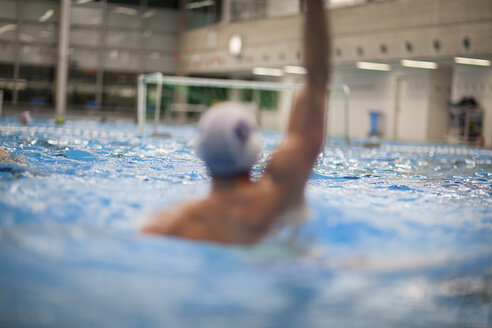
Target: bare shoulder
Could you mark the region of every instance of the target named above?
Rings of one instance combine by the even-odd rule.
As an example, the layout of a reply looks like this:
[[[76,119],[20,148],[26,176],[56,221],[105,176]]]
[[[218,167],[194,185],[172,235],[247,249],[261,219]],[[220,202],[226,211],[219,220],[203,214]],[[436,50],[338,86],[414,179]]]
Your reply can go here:
[[[201,207],[203,207],[203,201],[193,202],[179,204],[156,213],[141,230],[142,233],[147,234],[169,235],[172,236],[185,237],[192,230],[196,227],[192,223],[197,221],[199,218],[197,217]]]

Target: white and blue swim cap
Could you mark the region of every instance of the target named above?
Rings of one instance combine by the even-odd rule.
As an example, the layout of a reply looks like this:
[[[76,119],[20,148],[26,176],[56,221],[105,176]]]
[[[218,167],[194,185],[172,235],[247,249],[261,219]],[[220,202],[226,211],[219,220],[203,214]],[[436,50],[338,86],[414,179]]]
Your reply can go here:
[[[221,177],[229,177],[248,172],[253,165],[258,159],[261,149],[260,141],[256,131],[256,127],[254,116],[247,111],[243,104],[232,102],[224,102],[210,108],[202,117],[199,124],[199,134],[196,144],[196,154],[204,161],[212,176]]]

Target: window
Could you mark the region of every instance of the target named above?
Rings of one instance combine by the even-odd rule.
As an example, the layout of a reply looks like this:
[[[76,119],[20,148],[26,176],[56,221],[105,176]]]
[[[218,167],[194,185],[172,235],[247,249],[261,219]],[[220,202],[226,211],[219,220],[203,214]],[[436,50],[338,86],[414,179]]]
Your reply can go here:
[[[0,89],[3,89],[4,94],[3,97],[4,102],[11,102],[12,100],[13,77],[14,71],[14,66],[10,64],[0,64]]]
[[[216,0],[215,1],[209,0],[188,0],[185,8],[187,11],[187,27],[191,29],[193,28],[197,28],[215,24],[219,22],[221,18],[222,0]]]
[[[67,102],[71,105],[77,107],[87,108],[91,108],[98,107],[95,101],[96,87],[96,80],[97,72],[95,69],[91,69],[71,68],[69,71],[67,97]]]
[[[164,0],[166,1],[160,0],[147,0],[147,5],[150,7],[158,7],[170,9],[175,9],[175,10],[179,9],[179,0]]]
[[[16,19],[17,11],[17,0],[2,0],[4,1],[0,1],[0,18],[5,18]]]
[[[53,66],[20,65],[19,76],[21,82],[18,86],[18,101],[24,103],[37,107],[42,107],[53,104],[53,88],[55,77],[55,70]]]
[[[52,1],[46,0],[44,1],[24,1],[22,9],[22,18],[25,20],[36,21],[42,23],[52,23],[58,21],[58,1]]]
[[[126,110],[133,110],[135,103],[136,91],[137,77],[137,73],[117,72],[104,72],[103,85],[104,83],[102,102],[103,107],[108,108]]]

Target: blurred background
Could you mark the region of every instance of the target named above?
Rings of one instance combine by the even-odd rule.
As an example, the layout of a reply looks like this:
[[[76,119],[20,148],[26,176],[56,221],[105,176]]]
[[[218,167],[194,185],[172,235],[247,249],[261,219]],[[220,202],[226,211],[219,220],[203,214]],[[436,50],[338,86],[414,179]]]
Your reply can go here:
[[[250,80],[262,80],[291,83],[302,80],[301,18],[298,0],[29,0],[0,0],[0,87],[5,111],[32,110],[36,113],[53,113],[58,102],[59,111],[83,115],[104,113],[121,117],[134,117],[136,110],[137,76],[142,73],[161,72],[165,75],[172,75]],[[333,85],[347,85],[350,89],[348,134],[352,137],[364,137],[374,133],[383,139],[424,142],[469,142],[492,145],[492,34],[492,0],[326,0],[326,6],[331,18]],[[263,128],[277,130],[283,129],[272,108],[272,118],[263,123]],[[57,83],[57,72],[61,72],[62,83]]]

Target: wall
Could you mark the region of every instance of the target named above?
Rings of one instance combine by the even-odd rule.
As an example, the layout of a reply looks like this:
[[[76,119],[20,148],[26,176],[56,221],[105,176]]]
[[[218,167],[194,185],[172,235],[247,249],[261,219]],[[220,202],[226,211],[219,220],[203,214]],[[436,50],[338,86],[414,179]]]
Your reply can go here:
[[[379,125],[382,138],[413,142],[444,142],[447,124],[447,108],[450,97],[452,69],[448,66],[434,71],[418,69],[401,69],[390,72],[366,71],[346,68],[336,69],[332,76],[332,87],[337,87],[345,84],[350,87],[349,110],[349,136],[353,138],[365,138],[369,136],[370,128],[370,112],[377,112],[381,114]],[[328,136],[345,136],[346,122],[344,99],[339,91],[330,92],[328,107],[327,126]],[[262,124],[263,128],[285,130],[292,103],[292,92],[283,92],[277,113],[269,112]],[[296,82],[292,77],[287,77],[282,80],[289,83]]]
[[[387,123],[388,118],[391,116],[392,107],[391,98],[391,73],[386,72],[368,71],[349,69],[339,69],[334,72],[332,79],[332,85],[336,86],[344,84],[348,85],[350,89],[349,112],[349,135],[352,137],[365,137],[369,136],[370,126],[369,112],[374,111],[381,113],[383,121],[381,127],[382,137],[387,137],[391,131]],[[339,136],[344,134],[344,108],[339,94],[332,93],[330,103],[328,127],[330,135],[337,135]]]
[[[398,63],[400,58],[439,59],[455,55],[480,56],[492,54],[492,4],[491,0],[397,0],[364,4],[349,7],[335,8],[330,10],[334,65],[350,64],[358,60],[382,61],[392,63]],[[301,32],[301,15],[292,15],[262,20],[258,20],[226,25],[220,25],[189,31],[184,35],[182,41],[180,66],[185,74],[214,72],[249,71],[256,66],[281,67],[285,64],[300,64]],[[228,55],[227,44],[231,34],[240,33],[244,39],[244,55],[238,60]],[[218,42],[211,47],[207,42],[209,33],[216,34]],[[463,41],[467,37],[471,46],[466,48]]]
[[[428,120],[426,137],[426,141],[435,142],[444,142],[447,128],[447,111],[451,96],[451,89],[453,70],[451,66],[449,66],[430,72],[429,94],[428,113]]]
[[[382,138],[410,141],[444,142],[447,123],[447,107],[449,100],[473,93],[485,109],[485,140],[489,146],[492,142],[492,123],[491,100],[492,85],[490,69],[467,67],[453,64],[453,56],[459,56],[492,59],[492,0],[395,0],[361,4],[355,6],[334,8],[328,11],[331,20],[333,85],[347,84],[351,87],[349,129],[351,137],[366,137],[369,131],[369,111],[376,110],[382,112]],[[251,70],[257,66],[281,68],[286,65],[298,65],[302,64],[301,43],[301,15],[296,14],[288,16],[280,16],[269,19],[215,26],[187,32],[182,39],[180,67],[185,74],[240,74],[251,78]],[[343,103],[335,95],[331,97],[328,129],[332,135],[344,135],[344,123]],[[439,63],[439,69],[434,71],[401,67],[400,59],[430,60]],[[354,69],[356,61],[373,61],[391,64],[391,72],[373,72]],[[227,49],[228,39],[236,32],[243,37],[244,52],[239,59],[229,55]],[[269,3],[270,12],[288,13],[294,11],[294,3],[288,0],[286,8],[278,9],[282,2],[274,0]],[[285,110],[279,113],[279,122],[285,122]],[[214,35],[215,44],[207,43],[210,35]]]
[[[410,69],[399,75],[400,81],[398,92],[399,96],[396,100],[399,112],[396,121],[395,139],[403,141],[415,141],[422,142],[426,141],[428,118],[429,94],[429,82],[430,72],[422,69]]]

